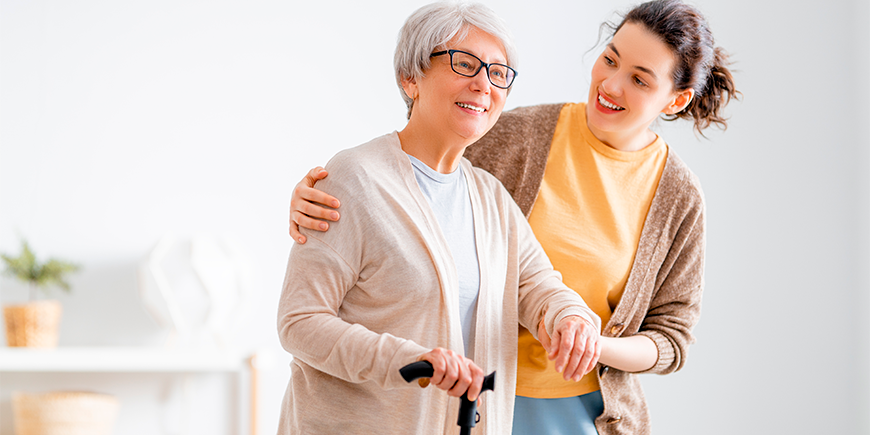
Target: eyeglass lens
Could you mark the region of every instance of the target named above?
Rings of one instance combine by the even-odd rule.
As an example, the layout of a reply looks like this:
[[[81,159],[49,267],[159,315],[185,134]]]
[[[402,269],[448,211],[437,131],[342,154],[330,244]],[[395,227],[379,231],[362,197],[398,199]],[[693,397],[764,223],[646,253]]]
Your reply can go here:
[[[452,67],[455,72],[461,75],[471,77],[476,75],[479,71],[482,65],[482,61],[476,57],[470,54],[458,51],[451,52]],[[514,75],[513,71],[504,65],[498,64],[489,64],[487,68],[489,79],[493,85],[506,88],[511,84]]]

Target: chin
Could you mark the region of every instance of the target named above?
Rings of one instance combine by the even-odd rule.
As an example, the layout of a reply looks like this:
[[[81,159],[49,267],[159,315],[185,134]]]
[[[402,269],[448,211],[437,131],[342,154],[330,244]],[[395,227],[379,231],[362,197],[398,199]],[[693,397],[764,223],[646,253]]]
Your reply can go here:
[[[493,124],[486,124],[488,125],[464,129],[459,132],[460,136],[472,142],[476,141],[486,134],[491,128]]]

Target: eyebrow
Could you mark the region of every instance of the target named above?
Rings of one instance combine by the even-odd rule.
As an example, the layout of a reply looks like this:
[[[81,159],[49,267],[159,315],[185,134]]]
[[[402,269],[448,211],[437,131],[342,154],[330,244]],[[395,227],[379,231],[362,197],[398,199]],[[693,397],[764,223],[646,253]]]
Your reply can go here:
[[[507,60],[500,57],[497,57],[496,59],[491,62],[485,62],[488,64],[496,63],[499,64],[507,65]],[[463,48],[453,48],[456,50],[462,51],[466,53],[471,54],[479,59],[480,59],[482,63],[484,61],[476,54],[471,51],[471,50]]]
[[[635,66],[633,67],[652,76],[655,80],[658,78],[656,74],[650,69],[642,66]],[[608,43],[607,47],[613,51],[617,56],[617,57],[621,57],[618,51],[614,45],[612,44],[614,43]]]

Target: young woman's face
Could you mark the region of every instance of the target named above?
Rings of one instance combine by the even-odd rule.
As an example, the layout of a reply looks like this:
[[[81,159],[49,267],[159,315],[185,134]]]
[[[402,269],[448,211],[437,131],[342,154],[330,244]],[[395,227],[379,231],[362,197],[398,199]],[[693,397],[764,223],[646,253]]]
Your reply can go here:
[[[422,122],[431,126],[433,130],[444,134],[457,135],[472,142],[484,135],[494,124],[500,115],[505,103],[507,90],[493,86],[489,80],[485,67],[474,77],[461,76],[451,69],[451,57],[447,54],[431,58],[431,67],[425,72],[425,76],[417,79],[403,82],[403,86],[407,94],[416,97],[412,112],[411,122],[415,122],[414,117],[419,117]],[[451,40],[442,50],[454,49],[473,54],[486,63],[495,63],[506,64],[506,54],[501,42],[495,37],[472,26],[464,40]]]
[[[591,83],[587,105],[587,124],[592,132],[601,140],[614,136],[626,137],[635,134],[645,134],[652,122],[662,113],[670,114],[675,108],[675,103],[679,103],[681,93],[675,92],[671,75],[675,64],[675,56],[667,45],[641,25],[633,23],[625,23],[615,35],[597,60],[592,69]]]

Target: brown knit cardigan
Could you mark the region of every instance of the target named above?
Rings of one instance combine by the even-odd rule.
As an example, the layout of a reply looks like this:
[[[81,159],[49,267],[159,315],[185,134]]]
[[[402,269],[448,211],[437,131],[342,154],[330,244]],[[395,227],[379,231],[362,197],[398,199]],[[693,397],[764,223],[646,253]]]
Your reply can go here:
[[[602,331],[603,336],[622,337],[643,334],[652,339],[658,348],[657,364],[643,373],[668,374],[681,369],[685,363],[689,345],[695,341],[691,331],[699,319],[703,284],[705,241],[704,197],[698,180],[673,151],[669,150],[665,167],[645,221],[633,265],[622,297],[611,318]],[[503,183],[527,217],[538,195],[555,129],[563,104],[553,104],[518,108],[504,113],[489,133],[467,149],[464,155],[475,165],[492,173]],[[598,373],[605,410],[595,422],[600,435],[623,434],[639,435],[651,433],[648,409],[637,375],[600,365]]]

